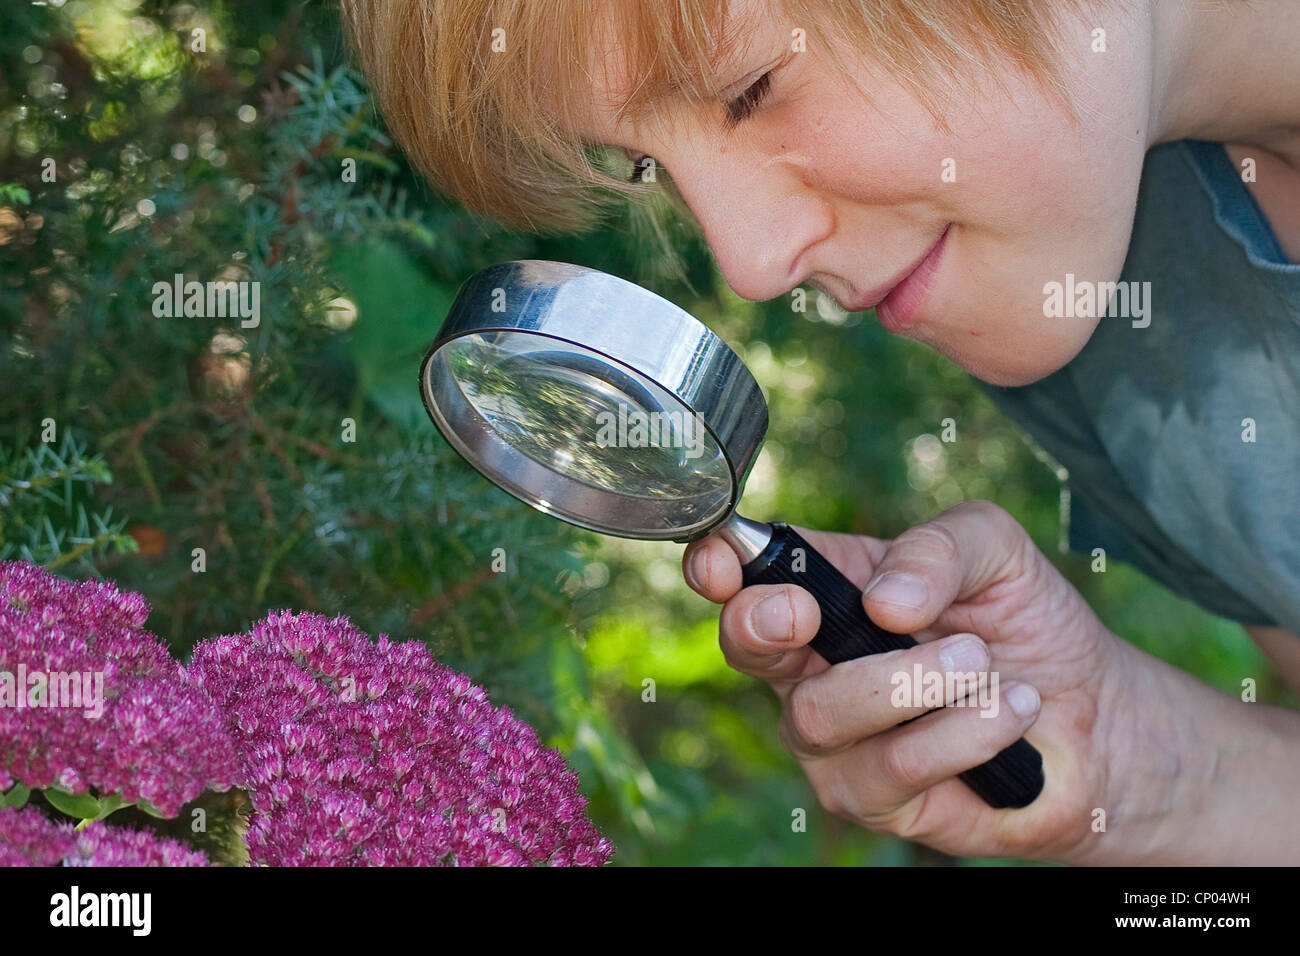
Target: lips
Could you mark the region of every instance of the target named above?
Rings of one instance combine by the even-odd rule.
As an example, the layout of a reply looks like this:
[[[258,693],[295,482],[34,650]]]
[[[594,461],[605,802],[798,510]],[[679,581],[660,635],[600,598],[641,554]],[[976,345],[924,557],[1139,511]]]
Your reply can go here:
[[[942,256],[950,224],[925,253],[889,283],[876,289],[845,306],[848,311],[864,311],[875,307],[882,326],[893,333],[901,330],[915,314],[924,298],[925,293]]]

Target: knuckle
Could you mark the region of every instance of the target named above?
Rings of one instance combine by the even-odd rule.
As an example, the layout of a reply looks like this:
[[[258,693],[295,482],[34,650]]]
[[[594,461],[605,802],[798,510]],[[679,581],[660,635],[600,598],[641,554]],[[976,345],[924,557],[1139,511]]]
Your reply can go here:
[[[975,499],[961,503],[958,507],[963,507],[971,514],[976,516],[993,527],[996,531],[1014,536],[1025,534],[1019,521],[1008,511],[1003,507],[994,502],[981,499]]]
[[[986,546],[985,551],[989,559],[999,563],[1001,577],[1017,577],[1033,569],[1038,551],[1032,539],[1017,518],[1000,505],[986,500],[975,499],[962,502],[950,510],[974,519],[973,523],[980,529],[980,535],[993,545],[991,550]]]
[[[979,515],[991,515],[1006,512],[1003,508],[995,502],[988,499],[973,498],[957,503],[951,510],[955,512],[961,511]]]
[[[924,814],[925,800],[923,798],[899,809],[890,815],[886,824],[887,831],[904,840],[916,842],[926,842],[935,835],[935,827]]]
[[[959,554],[959,543],[951,530],[942,523],[930,522],[910,529],[899,536],[899,542],[909,549],[923,555],[928,559],[946,563],[954,562]]]
[[[917,745],[915,741],[915,735],[901,735],[886,746],[882,752],[882,769],[885,776],[893,786],[905,789],[915,788],[924,782],[928,766],[925,748]]]
[[[842,775],[833,764],[805,766],[805,773],[821,808],[829,814],[846,819],[852,819],[854,814],[852,809],[857,801],[851,798],[855,795],[846,793]]]
[[[993,538],[1003,543],[1002,563],[1004,576],[1011,578],[1017,578],[1034,572],[1042,566],[1038,559],[1040,553],[1035,543],[1023,526],[1009,511],[989,501],[971,502],[982,507],[983,518],[992,529]]]
[[[835,789],[827,786],[814,784],[814,792],[820,806],[825,812],[838,817],[843,817],[847,815],[847,808]]]
[[[835,725],[824,695],[815,681],[805,679],[792,689],[788,704],[791,729],[799,740],[806,744],[809,749],[823,749],[833,745],[835,738]]]

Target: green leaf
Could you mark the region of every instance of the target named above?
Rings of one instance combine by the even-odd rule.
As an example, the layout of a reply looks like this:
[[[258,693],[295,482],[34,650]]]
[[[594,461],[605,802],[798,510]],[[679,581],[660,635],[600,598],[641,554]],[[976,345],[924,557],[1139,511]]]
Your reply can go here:
[[[12,808],[20,808],[26,804],[31,792],[29,788],[20,783],[16,783],[0,800],[0,805]]]
[[[364,394],[393,424],[417,430],[430,428],[417,385],[419,366],[445,316],[455,291],[431,279],[395,242],[374,241],[360,247],[352,246],[336,251],[331,264],[333,272],[357,306],[359,316],[349,332]]]
[[[103,820],[117,810],[134,805],[124,800],[119,794],[110,794],[112,795],[98,799],[99,809],[94,818],[96,820]]]
[[[43,791],[46,800],[59,811],[78,820],[95,819],[100,807],[100,802],[96,797],[89,793],[75,795],[51,788]]]
[[[167,819],[167,817],[157,808],[148,801],[140,798],[136,803],[139,808],[150,815],[160,819]]]

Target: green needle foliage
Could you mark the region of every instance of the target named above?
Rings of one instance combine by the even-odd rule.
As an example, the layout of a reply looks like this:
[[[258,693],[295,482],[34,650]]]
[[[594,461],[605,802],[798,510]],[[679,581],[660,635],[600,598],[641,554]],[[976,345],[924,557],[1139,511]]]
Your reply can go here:
[[[8,182],[0,210],[0,382],[1,552],[72,572],[98,571],[145,595],[155,609],[151,625],[181,652],[206,635],[239,630],[274,607],[349,614],[364,630],[428,641],[442,658],[470,668],[545,731],[556,730],[548,667],[519,663],[573,637],[574,597],[583,593],[580,535],[515,503],[464,465],[427,422],[404,414],[417,407],[416,364],[436,329],[456,271],[495,261],[484,246],[461,238],[473,225],[460,209],[412,205],[407,181],[354,73],[309,45],[335,29],[325,11],[290,3],[198,11],[185,23],[166,5],[76,4],[20,8],[2,39],[0,181]],[[257,282],[260,316],[160,316],[155,284],[189,281]],[[390,324],[389,315],[413,301],[420,313]],[[420,265],[445,253],[450,262],[438,275]],[[204,51],[192,49],[196,27],[206,29]],[[65,441],[42,441],[46,424]]]
[[[86,507],[93,485],[110,483],[113,477],[101,456],[87,458],[79,441],[68,431],[58,446],[43,442],[17,453],[0,446],[0,560],[23,560],[67,573],[75,571],[94,573],[94,559],[136,551],[135,539],[124,533],[125,519],[114,519],[109,508],[101,512]]]

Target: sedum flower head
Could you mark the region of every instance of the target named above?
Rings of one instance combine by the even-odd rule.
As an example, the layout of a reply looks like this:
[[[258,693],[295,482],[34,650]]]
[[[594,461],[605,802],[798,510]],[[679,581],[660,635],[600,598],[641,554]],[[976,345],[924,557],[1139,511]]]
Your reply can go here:
[[[187,680],[183,667],[171,657],[161,641],[143,628],[150,609],[140,595],[121,591],[108,582],[70,582],[26,562],[0,562],[0,672],[8,673],[8,691],[43,705],[18,707],[16,695],[0,699],[0,791],[18,781],[34,789],[57,785],[77,795],[95,787],[100,795],[119,794],[128,802],[147,801],[168,817],[207,788],[227,789],[233,778],[236,756],[220,715],[206,694]],[[20,675],[79,675],[80,689],[97,696],[102,689],[102,713],[83,697],[80,706],[49,706],[68,702],[47,679],[43,694],[38,685],[16,686]]]
[[[32,806],[19,809],[0,809],[0,866],[51,866],[55,865],[88,867],[139,866],[209,866],[206,855],[175,840],[158,836],[150,831],[111,827],[102,822],[93,823],[80,831],[75,830],[71,822],[53,822]]]
[[[587,819],[576,776],[558,752],[542,745],[535,731],[503,708],[496,708],[468,678],[437,663],[421,642],[393,643],[383,634],[375,643],[344,619],[279,611],[258,623],[249,633],[207,640],[196,647],[189,674],[223,710],[241,758],[235,783],[249,792],[253,809],[246,838],[253,863],[264,865],[601,865],[613,850]]]
[[[159,836],[151,831],[109,826],[102,822],[97,822],[76,833],[76,842],[72,851],[63,857],[63,865],[69,867],[207,867],[209,862],[204,852],[176,840]]]
[[[76,840],[72,823],[56,824],[32,806],[19,809],[0,808],[0,867],[58,865],[66,855],[74,851]]]

